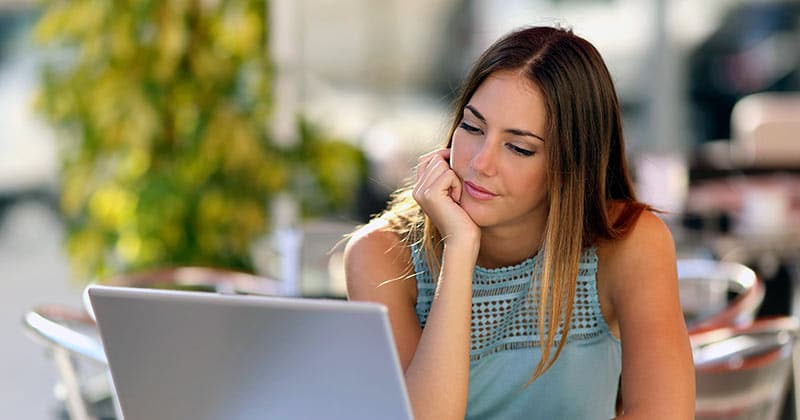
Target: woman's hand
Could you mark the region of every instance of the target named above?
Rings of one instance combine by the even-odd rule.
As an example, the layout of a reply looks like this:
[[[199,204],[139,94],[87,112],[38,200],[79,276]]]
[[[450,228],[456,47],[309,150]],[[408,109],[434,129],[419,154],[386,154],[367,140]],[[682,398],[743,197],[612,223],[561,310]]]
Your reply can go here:
[[[472,241],[474,245],[480,240],[480,229],[459,204],[462,192],[462,182],[448,164],[451,149],[441,149],[425,154],[419,158],[417,168],[417,180],[413,193],[413,197],[439,230],[445,243],[453,241]]]
[[[463,419],[466,413],[469,377],[470,323],[472,308],[472,284],[473,272],[480,246],[481,230],[459,203],[462,192],[462,181],[449,165],[450,149],[442,149],[420,156],[417,168],[417,179],[412,196],[439,231],[444,242],[435,293],[425,327],[422,332],[412,360],[405,374],[406,382],[415,417],[419,419]]]

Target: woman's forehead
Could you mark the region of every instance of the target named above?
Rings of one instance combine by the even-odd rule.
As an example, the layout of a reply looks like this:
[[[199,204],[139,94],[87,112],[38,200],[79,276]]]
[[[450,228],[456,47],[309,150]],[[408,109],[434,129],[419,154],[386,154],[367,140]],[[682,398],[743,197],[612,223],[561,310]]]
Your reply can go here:
[[[466,105],[475,109],[490,123],[513,123],[537,126],[544,123],[546,119],[546,110],[543,94],[536,84],[517,71],[499,71],[491,74],[480,84]],[[465,115],[472,114],[472,111],[463,111]],[[514,127],[532,129],[537,127]]]

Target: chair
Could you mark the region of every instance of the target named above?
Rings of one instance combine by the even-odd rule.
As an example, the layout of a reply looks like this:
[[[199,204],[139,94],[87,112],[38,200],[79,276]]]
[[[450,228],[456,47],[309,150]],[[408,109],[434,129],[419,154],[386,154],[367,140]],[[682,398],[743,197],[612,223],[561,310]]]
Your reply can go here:
[[[88,420],[121,418],[111,385],[105,355],[88,301],[88,296],[84,294],[84,310],[58,305],[43,305],[35,307],[24,315],[24,325],[32,337],[46,346],[52,357],[58,372],[59,382],[56,386],[56,393],[64,402],[67,413],[72,420]],[[276,280],[228,270],[203,267],[170,267],[113,276],[104,280],[103,284],[117,286],[189,290],[209,292],[270,295],[279,295],[280,285]]]
[[[59,380],[55,388],[55,395],[64,402],[67,414],[71,420],[86,420],[119,418],[114,403],[107,370],[107,362],[94,321],[81,309],[58,305],[40,305],[25,314],[23,320],[27,331],[32,338],[45,346],[57,369]]]
[[[102,284],[112,286],[149,288],[209,292],[232,294],[274,295],[280,295],[282,289],[278,280],[230,270],[205,267],[182,266],[180,267],[169,267],[116,275],[103,280]],[[88,302],[88,297],[84,292],[84,307],[89,311],[91,307]]]
[[[776,420],[780,414],[792,375],[792,355],[794,343],[800,324],[795,317],[777,317],[768,319],[759,319],[746,326],[732,326],[715,328],[690,334],[696,373],[696,420],[712,419],[745,420]]]
[[[681,302],[692,344],[696,376],[696,419],[768,420],[777,419],[786,397],[793,370],[792,356],[794,339],[798,331],[798,320],[793,317],[762,319],[755,318],[764,297],[764,286],[753,270],[739,263],[707,259],[678,259],[678,273]]]
[[[739,263],[697,258],[684,258],[677,261],[680,298],[688,330],[694,332],[722,327],[748,324],[752,322],[764,298],[765,288],[753,270]]]

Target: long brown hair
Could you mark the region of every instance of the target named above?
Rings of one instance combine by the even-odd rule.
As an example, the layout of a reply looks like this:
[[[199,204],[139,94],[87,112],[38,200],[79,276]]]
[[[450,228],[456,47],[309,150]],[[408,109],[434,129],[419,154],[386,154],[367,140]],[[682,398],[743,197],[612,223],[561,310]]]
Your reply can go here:
[[[542,357],[532,377],[533,381],[551,367],[562,351],[570,327],[580,259],[584,248],[603,240],[620,238],[628,232],[642,210],[649,207],[637,201],[627,167],[618,99],[610,74],[601,56],[592,44],[566,29],[546,27],[530,27],[511,32],[494,43],[477,60],[465,81],[454,105],[453,120],[445,146],[450,147],[452,136],[463,116],[464,109],[474,93],[488,76],[500,71],[516,71],[540,89],[544,96],[547,115],[546,122],[548,189],[549,211],[540,252],[542,264],[541,276],[539,281],[538,328],[542,342]],[[411,185],[396,192],[388,208],[380,217],[388,221],[391,228],[401,235],[406,245],[417,243],[423,247],[431,273],[437,278],[441,263],[442,242],[439,232],[410,196]],[[612,202],[624,202],[623,211],[613,220],[609,210]],[[561,335],[555,354],[551,355],[558,331]]]

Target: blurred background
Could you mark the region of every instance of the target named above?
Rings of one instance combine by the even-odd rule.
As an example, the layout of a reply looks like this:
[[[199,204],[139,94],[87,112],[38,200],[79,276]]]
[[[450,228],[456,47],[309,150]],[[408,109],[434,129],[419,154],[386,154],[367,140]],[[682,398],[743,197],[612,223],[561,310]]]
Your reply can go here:
[[[277,279],[282,293],[307,296],[343,297],[340,260],[330,251],[342,235],[383,208],[390,192],[404,183],[416,156],[440,144],[449,126],[450,102],[471,61],[499,35],[522,25],[562,25],[595,43],[612,71],[622,105],[628,154],[641,198],[664,210],[681,255],[735,261],[753,268],[768,286],[758,315],[796,315],[800,252],[800,99],[800,1],[690,0],[207,0],[176,0],[127,2],[0,0],[0,272],[7,288],[0,302],[0,333],[4,337],[0,363],[0,410],[5,418],[50,419],[68,416],[58,373],[45,346],[25,334],[22,317],[36,305],[55,304],[80,308],[83,286],[118,274],[169,266],[206,266]]]

